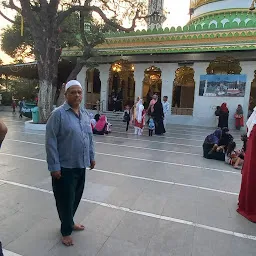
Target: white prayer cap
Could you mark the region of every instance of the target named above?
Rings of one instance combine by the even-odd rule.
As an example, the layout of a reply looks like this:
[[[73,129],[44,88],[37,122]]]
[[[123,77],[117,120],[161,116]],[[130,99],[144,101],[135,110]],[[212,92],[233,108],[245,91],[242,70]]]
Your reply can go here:
[[[65,88],[65,92],[72,86],[79,86],[82,90],[82,87],[79,81],[75,80],[70,80],[67,84],[66,82]]]

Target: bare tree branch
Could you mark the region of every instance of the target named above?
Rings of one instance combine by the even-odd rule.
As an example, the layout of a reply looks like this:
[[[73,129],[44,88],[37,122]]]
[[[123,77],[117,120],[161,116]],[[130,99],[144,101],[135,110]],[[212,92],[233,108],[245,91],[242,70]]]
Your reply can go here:
[[[8,17],[0,10],[0,14],[3,18],[12,23],[15,24],[16,22]]]
[[[58,23],[61,24],[65,19],[67,17],[74,12],[79,11],[83,11],[94,12],[98,13],[105,23],[122,31],[129,32],[133,30],[136,26],[136,20],[140,19],[144,19],[150,16],[140,16],[140,10],[137,10],[134,17],[132,21],[132,24],[130,28],[126,28],[116,23],[109,19],[101,9],[100,7],[94,6],[72,6],[67,10],[63,12],[60,13],[58,19]]]
[[[9,3],[5,2],[3,2],[3,6],[7,8],[15,10],[19,13],[21,12],[21,9],[17,6],[15,5],[13,0],[9,0]]]

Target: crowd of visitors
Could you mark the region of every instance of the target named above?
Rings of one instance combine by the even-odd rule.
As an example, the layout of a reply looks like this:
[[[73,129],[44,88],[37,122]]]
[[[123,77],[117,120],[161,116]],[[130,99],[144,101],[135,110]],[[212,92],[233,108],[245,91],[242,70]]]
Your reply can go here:
[[[124,112],[123,116],[123,120],[126,124],[126,131],[128,131],[130,125],[134,125],[134,134],[141,136],[147,123],[149,132],[149,136],[153,136],[153,131],[157,135],[163,135],[165,132],[165,127],[166,123],[164,121],[169,113],[170,107],[167,96],[163,97],[163,104],[157,95],[153,95],[150,101],[147,109],[145,109],[143,99],[138,97],[136,102],[132,108],[127,105]]]
[[[229,125],[229,110],[226,103],[224,103],[220,106],[217,106],[216,109],[215,113],[216,119],[216,126],[222,129],[222,128],[227,127],[228,129]],[[244,126],[244,114],[242,106],[239,104],[237,107],[234,118],[235,118],[235,127],[238,131],[239,130]]]

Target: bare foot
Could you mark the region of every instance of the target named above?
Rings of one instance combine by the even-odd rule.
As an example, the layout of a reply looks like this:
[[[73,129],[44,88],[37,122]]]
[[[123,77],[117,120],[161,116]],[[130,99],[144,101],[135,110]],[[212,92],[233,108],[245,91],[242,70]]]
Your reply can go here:
[[[74,244],[73,245],[73,241],[71,237],[72,236],[63,236],[62,239],[62,243],[66,246],[73,246]]]
[[[75,224],[73,227],[73,230],[76,231],[82,231],[86,228],[82,225],[80,224]]]

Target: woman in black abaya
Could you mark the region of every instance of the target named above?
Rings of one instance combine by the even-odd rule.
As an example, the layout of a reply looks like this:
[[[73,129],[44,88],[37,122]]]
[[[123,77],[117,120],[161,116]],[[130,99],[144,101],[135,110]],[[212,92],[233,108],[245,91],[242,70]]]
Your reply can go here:
[[[163,122],[164,118],[164,116],[162,104],[160,100],[158,99],[154,106],[154,110],[152,114],[153,118],[154,118],[155,126],[155,134],[157,135],[161,135],[165,133],[166,132],[164,126]]]

